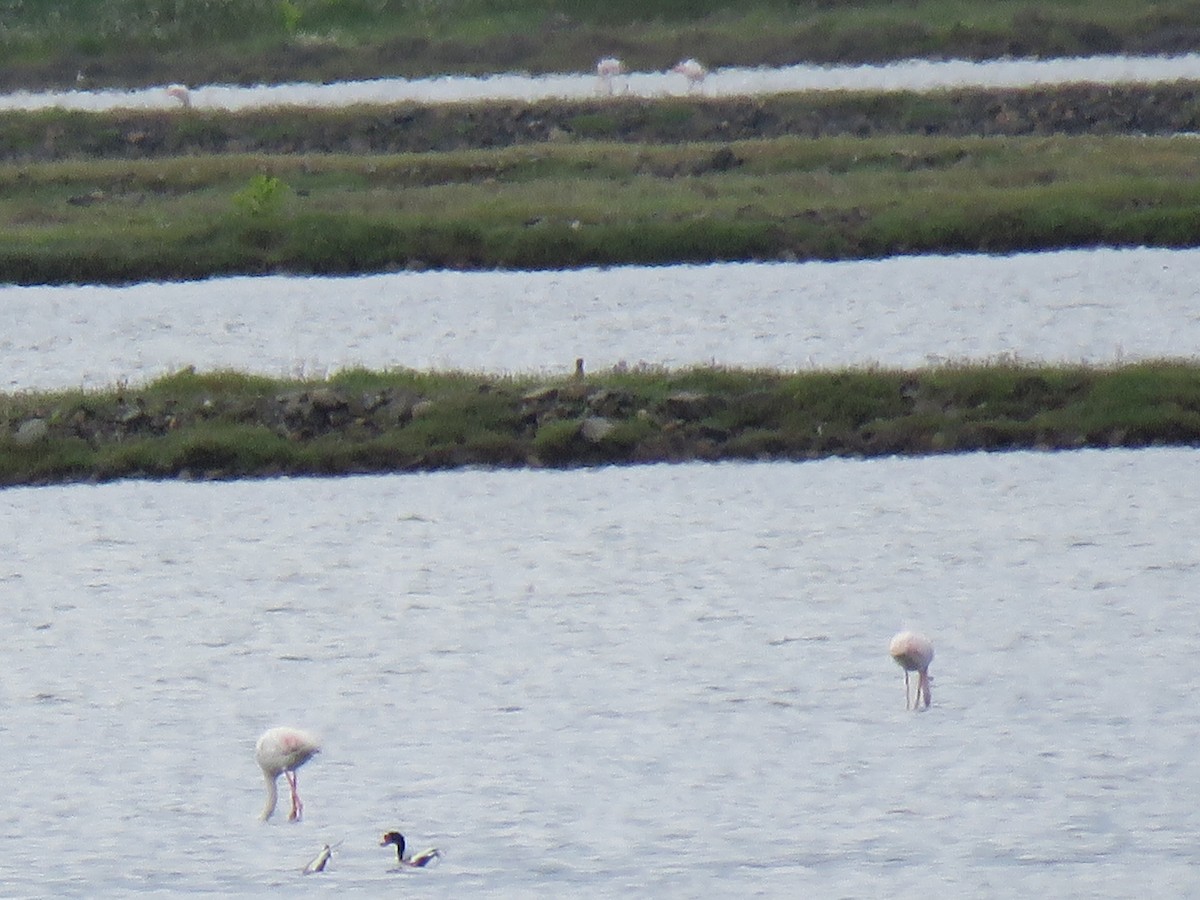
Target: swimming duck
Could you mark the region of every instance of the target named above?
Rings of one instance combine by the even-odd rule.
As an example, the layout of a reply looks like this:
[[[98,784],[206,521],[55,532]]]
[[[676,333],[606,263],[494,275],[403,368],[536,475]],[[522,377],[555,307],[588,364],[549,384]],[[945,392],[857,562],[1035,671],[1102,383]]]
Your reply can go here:
[[[406,841],[403,835],[397,831],[390,831],[383,835],[379,846],[395,845],[399,864],[408,867],[426,867],[432,860],[441,858],[441,850],[434,848],[427,849],[410,857],[405,855]]]

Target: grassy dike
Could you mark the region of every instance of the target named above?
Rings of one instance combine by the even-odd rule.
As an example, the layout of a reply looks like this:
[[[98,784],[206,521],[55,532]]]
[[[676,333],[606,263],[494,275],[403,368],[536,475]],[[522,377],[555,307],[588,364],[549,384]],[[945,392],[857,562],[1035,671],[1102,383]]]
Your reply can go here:
[[[1197,444],[1200,440],[1200,365],[1165,361],[1107,368],[1013,365],[948,366],[908,372],[870,369],[801,373],[715,369],[611,371],[557,379],[463,373],[345,371],[321,382],[283,381],[231,373],[181,372],[130,390],[0,395],[0,485],[142,478],[226,478],[420,471],[467,466],[580,466],[698,460],[806,459],[1000,450]]]
[[[1024,88],[965,88],[930,91],[819,91],[737,97],[679,96],[648,99],[625,95],[572,100],[488,101],[435,104],[408,102],[328,108],[280,106],[229,112],[209,109],[121,110],[85,112],[53,108],[36,111],[0,111],[0,163],[15,165],[83,159],[143,160],[220,154],[372,154],[417,153],[589,141],[650,145],[802,137],[883,137],[891,135],[1011,137],[1093,135],[1161,136],[1200,131],[1200,83],[1187,81],[1144,85],[1075,84]]]
[[[353,273],[413,267],[547,268],[724,260],[865,258],[917,252],[997,252],[1095,245],[1191,246],[1200,241],[1200,182],[1195,178],[1196,140],[1191,137],[932,137],[903,135],[874,138],[778,139],[660,145],[583,141],[451,152],[356,156],[335,154],[179,156],[158,160],[72,160],[0,166],[0,282],[114,282],[238,273]]]

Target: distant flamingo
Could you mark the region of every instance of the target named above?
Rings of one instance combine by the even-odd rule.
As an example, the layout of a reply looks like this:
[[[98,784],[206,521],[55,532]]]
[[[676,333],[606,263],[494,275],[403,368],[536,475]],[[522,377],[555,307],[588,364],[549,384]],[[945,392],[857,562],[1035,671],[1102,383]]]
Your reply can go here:
[[[689,92],[700,87],[708,73],[707,68],[697,60],[693,58],[688,58],[675,65],[671,71],[682,75],[687,79]]]
[[[307,732],[292,727],[280,726],[268,730],[257,740],[255,756],[265,778],[267,798],[260,820],[265,821],[271,817],[277,805],[277,779],[281,773],[287,778],[290,789],[292,808],[288,821],[296,821],[302,816],[303,805],[298,794],[295,770],[319,752],[320,746],[316,738]]]
[[[624,64],[619,58],[611,57],[606,57],[599,60],[596,68],[598,77],[601,83],[601,88],[608,96],[613,93],[615,79],[625,74],[626,70]]]
[[[404,836],[397,831],[391,831],[383,835],[379,846],[395,845],[399,864],[403,866],[414,867],[426,867],[433,859],[441,858],[441,851],[435,848],[430,848],[410,857],[405,855],[406,842]]]
[[[934,657],[934,649],[931,641],[924,636],[910,631],[901,631],[891,640],[889,651],[891,656],[905,671],[906,709],[910,709],[909,672],[918,672],[917,691],[911,705],[912,710],[918,708],[922,699],[927,709],[931,702],[930,679],[927,669]]]
[[[166,94],[178,101],[185,108],[191,108],[191,100],[190,91],[186,85],[180,84],[171,84],[166,89]]]

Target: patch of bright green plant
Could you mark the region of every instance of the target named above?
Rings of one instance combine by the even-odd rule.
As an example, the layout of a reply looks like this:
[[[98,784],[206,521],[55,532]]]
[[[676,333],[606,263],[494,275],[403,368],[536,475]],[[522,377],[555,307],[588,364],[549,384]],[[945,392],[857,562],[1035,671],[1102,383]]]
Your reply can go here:
[[[294,36],[298,31],[300,22],[303,17],[303,12],[300,6],[293,0],[279,0],[279,10],[282,20],[284,33],[290,36]]]
[[[270,176],[259,173],[253,176],[244,188],[233,195],[232,200],[235,207],[244,214],[257,219],[274,218],[280,213],[291,190],[286,183],[274,176]]]

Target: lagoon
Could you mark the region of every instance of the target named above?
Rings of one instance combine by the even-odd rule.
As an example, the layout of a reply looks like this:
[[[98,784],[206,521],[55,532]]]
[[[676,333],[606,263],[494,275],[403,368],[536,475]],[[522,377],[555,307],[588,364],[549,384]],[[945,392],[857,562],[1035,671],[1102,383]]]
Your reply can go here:
[[[0,878],[11,895],[222,894],[418,891],[424,896],[870,896],[886,891],[971,897],[1183,895],[1194,881],[1200,818],[1189,789],[1200,777],[1194,655],[1200,624],[1191,611],[1197,583],[1195,451],[1175,449],[767,464],[682,465],[566,472],[513,471],[197,484],[144,482],[8,490],[0,530],[8,623],[0,696],[7,779]],[[252,756],[256,734],[279,721],[304,725],[324,735],[325,751],[300,772],[305,821],[257,823],[263,785]],[[886,656],[888,638],[902,626],[926,630],[936,642],[932,710],[905,712],[901,671]],[[438,869],[396,874],[378,833],[396,827],[447,854]],[[305,878],[299,870],[324,844],[342,841],[327,872]]]

